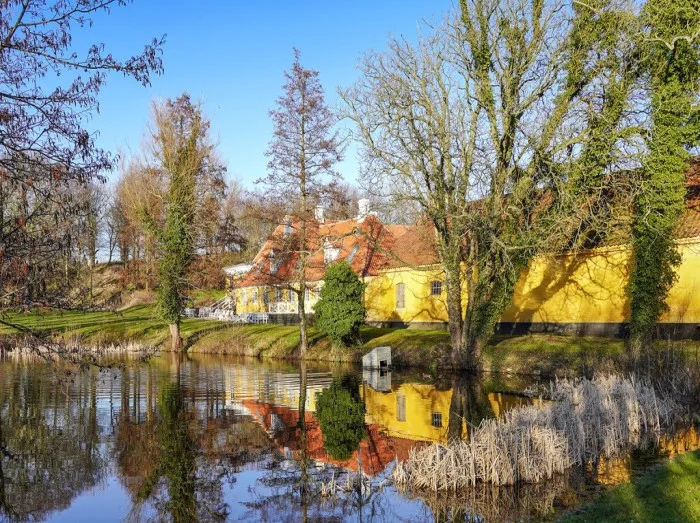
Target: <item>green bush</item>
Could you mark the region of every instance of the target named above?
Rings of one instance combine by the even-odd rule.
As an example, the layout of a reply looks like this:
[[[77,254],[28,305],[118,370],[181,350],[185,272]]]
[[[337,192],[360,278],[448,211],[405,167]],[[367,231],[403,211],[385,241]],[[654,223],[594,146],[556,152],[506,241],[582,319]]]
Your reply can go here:
[[[364,321],[365,311],[363,302],[364,284],[354,273],[349,263],[345,261],[340,261],[329,266],[326,270],[324,278],[324,285],[321,290],[319,300],[315,307],[315,325],[318,330],[329,337],[336,344],[346,344],[357,340],[360,327]]]
[[[357,448],[365,433],[364,426],[364,415],[365,411],[363,403],[359,399],[359,384],[355,381],[354,385],[335,380],[329,388],[317,394],[316,403],[316,411],[323,437],[324,447],[331,457],[338,460],[347,460]]]

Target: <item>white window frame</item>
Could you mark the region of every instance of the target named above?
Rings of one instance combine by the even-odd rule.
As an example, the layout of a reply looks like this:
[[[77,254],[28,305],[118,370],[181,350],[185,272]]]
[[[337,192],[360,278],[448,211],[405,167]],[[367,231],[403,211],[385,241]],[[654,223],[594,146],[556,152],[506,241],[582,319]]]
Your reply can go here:
[[[395,295],[396,307],[398,309],[405,309],[406,305],[405,284],[402,282],[396,285]]]

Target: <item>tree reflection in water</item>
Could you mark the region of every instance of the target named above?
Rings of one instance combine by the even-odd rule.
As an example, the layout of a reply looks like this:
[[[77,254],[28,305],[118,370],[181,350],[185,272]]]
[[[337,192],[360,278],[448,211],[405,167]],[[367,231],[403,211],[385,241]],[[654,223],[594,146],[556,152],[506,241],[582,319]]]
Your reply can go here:
[[[147,474],[133,493],[133,507],[128,519],[140,520],[144,504],[150,503],[156,513],[154,519],[161,520],[167,518],[176,523],[191,521],[225,521],[229,508],[223,497],[223,478],[230,477],[217,460],[206,459],[198,440],[200,425],[193,410],[186,407],[184,389],[181,383],[180,357],[176,355],[177,361],[172,382],[161,385],[157,406],[157,422],[144,425],[145,430],[153,429],[153,438],[145,433],[145,439],[156,443],[147,444],[139,450],[147,449],[149,454],[143,456],[144,461],[151,463]],[[126,458],[123,444],[121,458]]]
[[[59,382],[52,368],[44,364],[0,361],[0,521],[38,521],[57,516],[88,520],[96,517],[82,501],[104,495],[122,512],[104,515],[119,520],[213,521],[231,519],[274,521],[394,521],[410,510],[412,520],[539,520],[582,501],[582,492],[629,478],[635,468],[651,463],[663,449],[671,453],[700,447],[698,432],[691,430],[681,438],[664,440],[647,455],[636,451],[621,460],[601,460],[577,474],[573,470],[546,483],[498,489],[490,486],[439,496],[418,492],[398,492],[386,482],[395,459],[404,459],[415,445],[467,436],[471,426],[520,404],[538,400],[499,393],[509,387],[470,377],[449,377],[441,383],[409,375],[359,381],[357,374],[335,376],[321,368],[271,366],[223,359],[182,359],[163,356],[146,365],[130,366],[104,376],[94,370],[74,374],[72,380]]]
[[[99,483],[105,477],[107,464],[99,449],[100,430],[97,421],[96,396],[96,373],[91,373],[72,383],[61,383],[42,365],[38,373],[36,367],[4,367],[0,379],[0,519],[15,521],[42,520],[53,512],[67,508],[76,496]]]

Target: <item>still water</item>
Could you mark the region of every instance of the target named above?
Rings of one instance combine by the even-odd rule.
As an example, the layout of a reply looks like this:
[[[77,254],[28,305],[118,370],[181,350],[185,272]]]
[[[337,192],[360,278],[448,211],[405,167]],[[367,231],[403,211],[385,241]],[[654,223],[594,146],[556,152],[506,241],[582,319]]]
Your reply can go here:
[[[54,365],[10,356],[0,362],[0,520],[15,521],[427,521],[485,520],[491,521],[551,519],[607,485],[624,481],[650,462],[697,445],[697,433],[688,430],[644,451],[635,451],[620,459],[581,468],[542,484],[508,488],[485,487],[456,495],[436,495],[397,492],[389,482],[394,461],[405,459],[413,447],[468,434],[470,426],[522,403],[539,403],[547,385],[528,380],[441,378],[406,372],[365,373],[355,368],[271,364],[248,360],[198,356],[185,359],[166,354],[144,363],[127,363],[124,367],[65,372]],[[528,390],[529,396],[509,393]]]

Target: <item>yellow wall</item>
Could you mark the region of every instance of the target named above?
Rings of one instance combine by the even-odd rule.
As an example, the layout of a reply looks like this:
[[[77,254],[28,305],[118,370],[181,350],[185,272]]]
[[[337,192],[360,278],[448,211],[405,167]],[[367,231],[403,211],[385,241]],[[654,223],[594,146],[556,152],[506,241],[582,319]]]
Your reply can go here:
[[[535,259],[523,273],[516,287],[512,303],[504,312],[501,321],[525,323],[620,323],[629,320],[629,302],[627,291],[630,269],[630,251],[628,247],[600,248],[577,256],[571,253],[542,256]],[[404,268],[382,271],[378,276],[366,277],[365,303],[367,322],[447,323],[446,293],[443,271],[433,266],[422,268]],[[670,310],[662,316],[661,322],[684,323],[700,323],[700,238],[678,242],[682,261],[677,271],[678,280],[670,292],[668,300]],[[252,301],[253,288],[235,289],[238,313],[264,312],[263,292],[271,288],[258,288],[258,301]],[[397,308],[396,289],[399,283],[405,284],[405,307]],[[431,281],[442,281],[442,293],[438,296],[431,295]],[[247,291],[248,303],[244,304],[241,298],[243,290]],[[275,291],[271,290],[270,301],[276,301]],[[317,291],[312,294],[312,304],[316,301]],[[466,292],[462,296],[466,303]]]
[[[447,322],[446,291],[443,271],[435,268],[416,269],[412,268],[402,268],[383,272],[377,276],[365,278],[366,287],[365,296],[366,320],[370,322],[392,321],[411,322]],[[398,309],[396,301],[396,288],[399,283],[403,283],[405,287],[405,307]],[[431,281],[438,281],[442,283],[442,293],[438,295],[431,295]]]
[[[621,323],[629,320],[629,299],[627,293],[630,270],[630,249],[626,247],[596,249],[584,254],[565,253],[537,257],[523,273],[516,287],[511,305],[503,312],[502,321],[528,323]],[[366,294],[367,322],[391,321],[414,322],[447,322],[444,283],[442,296],[430,296],[430,281],[444,281],[443,271],[433,268],[424,269],[403,268],[382,272],[379,276],[366,278],[367,287]],[[669,311],[661,317],[661,322],[684,323],[700,323],[700,238],[679,242],[679,251],[683,260],[677,271],[678,279],[668,297]],[[405,309],[396,308],[396,287],[398,283],[405,283]]]
[[[627,293],[630,270],[630,249],[625,247],[593,250],[586,255],[576,256],[570,253],[538,257],[523,273],[516,287],[512,303],[504,312],[501,320],[511,322],[565,323],[586,322],[604,322],[617,323],[629,321],[629,299]],[[700,240],[679,242],[679,251],[683,260],[677,271],[678,280],[672,289],[667,300],[670,310],[661,317],[661,322],[700,323]]]
[[[269,305],[265,303],[264,293],[267,293],[269,303],[277,302],[277,288],[268,286],[236,288],[229,291],[229,295],[235,298],[236,313],[239,314],[268,312]],[[311,311],[313,306],[318,300],[319,291],[320,285],[314,283],[315,287],[310,289],[310,298],[306,303],[307,311]],[[283,302],[297,302],[297,297],[294,292],[284,288],[281,289]],[[245,301],[243,300],[244,292],[246,297]]]

